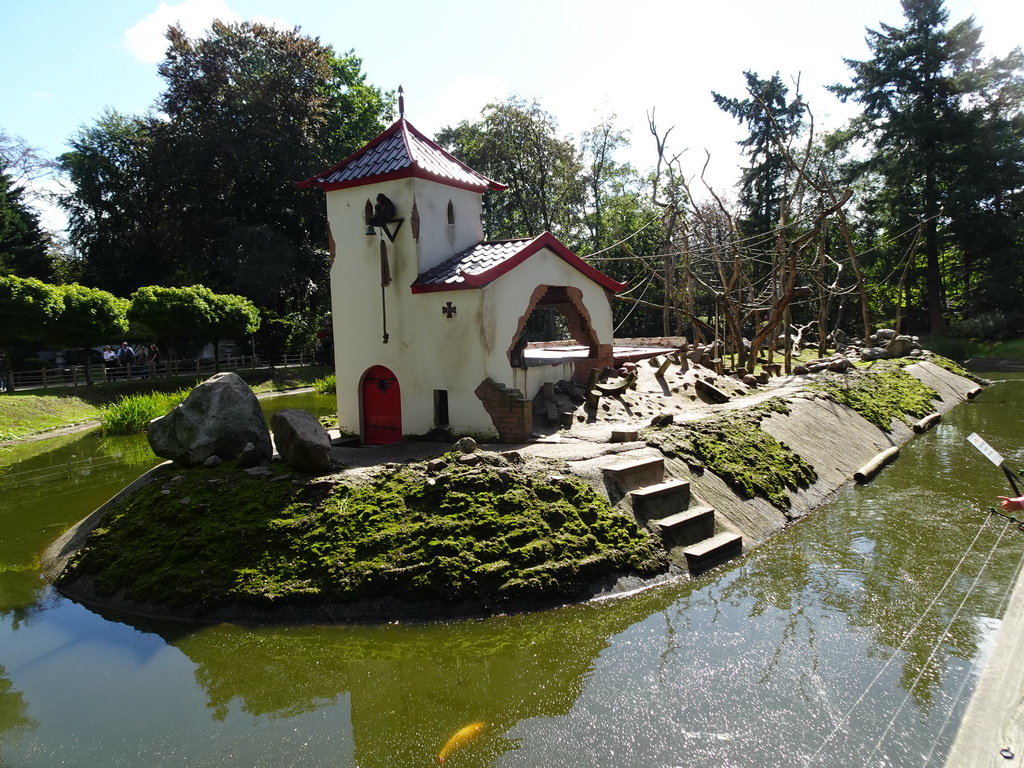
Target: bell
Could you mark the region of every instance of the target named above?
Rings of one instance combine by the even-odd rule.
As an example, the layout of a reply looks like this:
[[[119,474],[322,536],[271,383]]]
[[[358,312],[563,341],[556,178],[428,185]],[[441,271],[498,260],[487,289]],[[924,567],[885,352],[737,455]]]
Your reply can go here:
[[[374,227],[375,226],[371,224],[367,224],[367,227],[365,233],[368,236],[372,236],[376,234]]]

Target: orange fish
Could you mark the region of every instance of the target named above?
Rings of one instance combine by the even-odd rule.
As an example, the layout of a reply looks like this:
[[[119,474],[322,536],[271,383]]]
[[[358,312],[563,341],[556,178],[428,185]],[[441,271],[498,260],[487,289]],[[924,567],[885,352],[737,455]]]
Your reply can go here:
[[[451,737],[438,754],[437,761],[437,765],[442,765],[450,754],[454,751],[464,746],[479,734],[485,727],[485,722],[474,722],[460,729]]]

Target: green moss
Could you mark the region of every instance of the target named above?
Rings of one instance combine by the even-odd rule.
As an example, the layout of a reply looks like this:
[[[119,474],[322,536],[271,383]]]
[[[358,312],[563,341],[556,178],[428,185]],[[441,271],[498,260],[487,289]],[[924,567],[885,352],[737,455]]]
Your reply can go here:
[[[979,377],[966,369],[954,361],[941,355],[934,354],[928,357],[928,361],[950,372],[970,380],[979,381]]]
[[[760,428],[761,419],[773,413],[788,414],[789,406],[782,398],[773,397],[754,407],[695,421],[676,424],[664,429],[646,431],[646,441],[668,456],[685,461],[694,472],[707,468],[719,476],[736,492],[747,499],[761,494],[777,507],[784,510],[789,508],[790,500],[786,489],[794,490],[815,481],[817,477],[814,468],[784,444]]]
[[[142,489],[110,513],[102,528],[95,530],[62,579],[92,575],[99,591],[139,601],[204,609],[238,602],[267,606],[315,601],[345,602],[393,597],[409,601],[443,600],[496,605],[511,599],[572,598],[596,579],[615,573],[653,574],[665,570],[664,556],[651,537],[582,481],[566,476],[542,476],[509,466],[465,465],[452,453],[429,474],[423,464],[394,468],[359,486],[324,481],[304,483],[255,477],[237,471],[192,469]]]
[[[867,369],[856,369],[843,374],[823,373],[807,389],[822,392],[832,399],[851,408],[873,424],[888,432],[894,420],[908,423],[913,420],[923,418],[934,411],[933,400],[939,397],[936,392],[906,372],[899,363],[892,361],[879,361]]]

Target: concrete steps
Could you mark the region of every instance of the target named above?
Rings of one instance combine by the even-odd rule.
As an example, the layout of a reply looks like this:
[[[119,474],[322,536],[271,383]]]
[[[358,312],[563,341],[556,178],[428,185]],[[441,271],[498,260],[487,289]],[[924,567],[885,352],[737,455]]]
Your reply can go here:
[[[742,554],[742,536],[728,531],[716,531],[715,509],[706,505],[693,503],[689,482],[673,478],[665,479],[664,460],[661,456],[623,462],[601,468],[607,482],[623,494],[624,506],[628,506],[638,523],[646,526],[660,537],[676,564],[692,572],[702,571]]]
[[[742,553],[742,537],[736,533],[723,532],[683,550],[690,571],[702,571],[738,556]]]

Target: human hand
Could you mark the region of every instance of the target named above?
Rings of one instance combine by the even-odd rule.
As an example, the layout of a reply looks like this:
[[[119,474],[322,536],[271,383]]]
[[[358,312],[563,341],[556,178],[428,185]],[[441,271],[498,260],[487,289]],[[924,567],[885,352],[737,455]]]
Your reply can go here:
[[[1000,500],[1000,505],[1003,510],[1007,512],[1024,509],[1024,496],[1015,498],[1013,498],[1002,496],[997,496]]]

